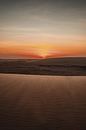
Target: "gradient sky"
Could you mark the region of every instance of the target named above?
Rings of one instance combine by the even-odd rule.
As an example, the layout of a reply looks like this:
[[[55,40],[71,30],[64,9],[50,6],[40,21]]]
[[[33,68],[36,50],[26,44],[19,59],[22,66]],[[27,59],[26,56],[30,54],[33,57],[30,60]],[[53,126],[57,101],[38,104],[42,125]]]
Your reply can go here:
[[[41,58],[54,57],[75,56],[85,56],[86,58],[86,0],[0,0],[0,58]]]

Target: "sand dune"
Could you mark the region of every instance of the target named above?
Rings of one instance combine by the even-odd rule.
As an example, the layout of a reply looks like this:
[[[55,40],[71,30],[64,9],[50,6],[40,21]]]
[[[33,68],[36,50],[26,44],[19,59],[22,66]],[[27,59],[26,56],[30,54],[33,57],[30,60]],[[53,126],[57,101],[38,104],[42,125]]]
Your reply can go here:
[[[21,130],[37,130],[46,130],[44,129],[51,130],[85,130],[86,128],[86,76],[57,76],[30,76],[32,75],[25,76],[27,75],[0,74],[0,128],[1,130],[5,129],[14,130],[20,129]]]
[[[66,58],[58,58],[42,59],[4,59],[0,60],[0,73],[10,73],[14,74],[12,73],[21,74],[25,74],[42,75],[56,75],[60,76],[58,75],[65,76],[86,76],[86,57],[68,57],[70,58],[64,57]]]

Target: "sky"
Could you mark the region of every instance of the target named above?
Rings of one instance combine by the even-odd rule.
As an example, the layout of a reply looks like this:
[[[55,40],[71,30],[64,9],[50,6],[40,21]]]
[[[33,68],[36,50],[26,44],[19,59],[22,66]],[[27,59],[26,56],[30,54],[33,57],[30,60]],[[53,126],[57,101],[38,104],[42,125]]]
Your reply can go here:
[[[0,0],[0,58],[47,58],[70,57],[74,56],[81,57],[86,57],[86,0]]]

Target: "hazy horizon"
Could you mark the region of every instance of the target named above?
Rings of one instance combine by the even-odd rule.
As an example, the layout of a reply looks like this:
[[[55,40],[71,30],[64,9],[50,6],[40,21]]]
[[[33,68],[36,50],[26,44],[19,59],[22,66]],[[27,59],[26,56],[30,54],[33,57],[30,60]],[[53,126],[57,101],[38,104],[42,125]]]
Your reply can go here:
[[[10,58],[6,57],[0,57],[0,60],[14,60],[12,59],[16,60],[18,59],[21,60],[27,60],[31,59],[34,60],[38,60],[51,59],[62,59],[71,58],[69,59],[74,58],[86,58],[86,56],[63,56],[65,57],[61,56],[63,57],[42,57],[34,58],[36,57],[32,58],[24,57],[25,58],[21,57],[8,57]]]
[[[33,58],[37,59],[40,58],[49,58],[68,57],[86,57],[86,1],[84,0],[54,0],[11,0],[5,1],[7,0],[1,0],[0,3],[0,54],[0,58],[26,58],[24,59]]]

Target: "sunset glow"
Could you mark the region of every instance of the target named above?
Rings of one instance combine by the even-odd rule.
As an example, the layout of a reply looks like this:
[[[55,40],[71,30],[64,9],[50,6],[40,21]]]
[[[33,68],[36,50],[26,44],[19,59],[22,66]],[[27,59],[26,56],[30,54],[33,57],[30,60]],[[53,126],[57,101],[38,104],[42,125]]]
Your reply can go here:
[[[50,44],[48,43],[45,44],[45,43],[36,44],[32,43],[34,44],[25,43],[27,44],[23,43],[16,43],[12,42],[6,43],[8,42],[4,43],[2,43],[4,42],[0,43],[0,57],[2,57],[7,58],[5,57],[12,58],[18,58],[16,57],[21,58],[42,58],[57,57],[72,56],[86,56],[86,42],[84,41],[79,41],[76,43],[74,43],[74,42],[70,44],[66,43],[64,43],[58,44],[58,42],[57,40],[57,44],[51,43]]]
[[[75,56],[86,57],[86,17],[85,12],[86,14],[86,9],[83,5],[74,3],[74,0],[71,4],[71,1],[61,2],[61,4],[58,0],[56,1],[52,1],[48,2],[44,0],[39,2],[38,0],[37,1],[33,0],[33,1],[29,0],[28,2],[25,1],[21,1],[21,3],[17,1],[15,2],[10,2],[9,0],[8,4],[3,2],[1,4],[2,9],[2,13],[0,13],[0,21],[1,19],[0,26],[0,58],[43,58],[64,57]]]

